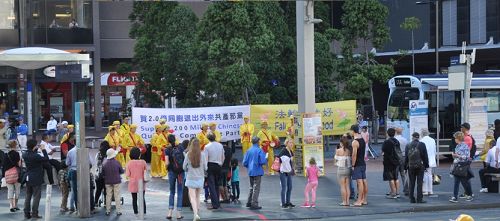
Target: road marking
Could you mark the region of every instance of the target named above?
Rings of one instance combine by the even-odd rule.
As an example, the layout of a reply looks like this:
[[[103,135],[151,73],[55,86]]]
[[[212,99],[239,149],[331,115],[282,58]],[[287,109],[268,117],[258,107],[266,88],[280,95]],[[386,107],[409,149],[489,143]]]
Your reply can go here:
[[[223,208],[223,210],[232,211],[238,213],[242,213],[244,214],[257,216],[259,219],[260,220],[268,220],[268,219],[265,215],[258,213],[254,212],[244,209],[225,208]]]

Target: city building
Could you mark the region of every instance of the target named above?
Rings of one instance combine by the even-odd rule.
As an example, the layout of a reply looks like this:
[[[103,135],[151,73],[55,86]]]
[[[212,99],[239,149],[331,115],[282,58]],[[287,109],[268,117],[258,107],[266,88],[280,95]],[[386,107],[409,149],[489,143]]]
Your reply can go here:
[[[132,93],[137,77],[137,70],[131,73],[123,74],[117,74],[116,66],[121,62],[132,63],[135,40],[128,37],[131,24],[128,18],[133,8],[133,1],[61,0],[5,0],[0,2],[0,51],[21,47],[42,47],[53,48],[75,53],[85,53],[90,55],[92,61],[90,66],[91,78],[83,78],[79,76],[67,76],[53,75],[54,67],[31,71],[27,71],[5,66],[0,66],[0,117],[7,113],[12,116],[22,115],[33,123],[33,130],[44,129],[47,122],[51,115],[60,121],[65,120],[73,122],[73,103],[77,101],[85,101],[86,119],[87,127],[106,127],[114,120],[119,119],[122,114],[126,112],[128,105],[134,102]],[[189,2],[184,4],[189,5],[198,16],[202,16],[208,4],[203,2]],[[32,109],[22,107],[29,105],[28,100],[32,100]],[[27,98],[29,93],[32,99]]]

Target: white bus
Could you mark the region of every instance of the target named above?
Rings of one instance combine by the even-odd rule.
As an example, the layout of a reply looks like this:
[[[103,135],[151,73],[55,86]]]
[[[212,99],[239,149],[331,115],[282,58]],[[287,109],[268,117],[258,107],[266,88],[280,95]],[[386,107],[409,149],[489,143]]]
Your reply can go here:
[[[389,81],[389,88],[390,90],[388,102],[386,122],[388,127],[393,127],[397,126],[405,128],[406,133],[403,135],[409,139],[409,113],[408,101],[425,99],[429,100],[429,130],[434,138],[439,140],[441,154],[451,152],[449,146],[453,133],[459,130],[462,123],[462,91],[448,91],[448,77],[445,75],[418,75],[416,76],[396,76]],[[488,119],[488,123],[491,127],[495,119],[500,119],[500,74],[475,74],[471,83],[471,98],[488,98],[488,104],[487,113]],[[476,141],[482,141],[485,137],[476,137]],[[482,143],[478,142],[478,149],[482,148]],[[439,126],[439,134],[437,134],[438,130]]]

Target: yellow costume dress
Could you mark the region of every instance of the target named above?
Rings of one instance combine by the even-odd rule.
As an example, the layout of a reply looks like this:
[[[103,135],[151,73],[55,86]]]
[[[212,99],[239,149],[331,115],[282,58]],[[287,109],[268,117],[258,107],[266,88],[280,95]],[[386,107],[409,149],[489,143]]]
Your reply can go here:
[[[220,142],[222,137],[221,134],[221,132],[217,130],[215,130],[211,132],[215,135],[216,138],[214,139],[218,142]]]
[[[243,156],[246,152],[251,146],[251,140],[253,136],[254,132],[254,125],[250,123],[245,123],[240,126],[240,137],[242,146],[242,150],[243,154]]]
[[[136,133],[129,132],[128,135],[123,137],[122,146],[122,148],[126,148],[127,150],[125,157],[125,161],[126,163],[130,161],[130,150],[135,147],[140,148],[144,148],[144,141],[141,136]]]
[[[128,124],[122,124],[120,127],[120,129],[121,133],[125,135],[125,134],[129,134],[130,132],[130,125]]]
[[[153,135],[151,140],[150,142],[152,146],[151,153],[151,176],[154,177],[162,177],[166,175],[161,172],[167,170],[165,169],[161,170],[166,166],[162,163],[162,149],[164,149],[167,142],[162,132],[158,132]]]
[[[69,129],[74,129],[74,125],[69,125],[67,126],[68,132],[65,134],[64,134],[60,142],[60,144],[62,144],[69,138],[69,134],[72,132],[69,132]]]
[[[109,133],[106,135],[105,140],[109,143],[110,147],[116,150],[119,150],[120,148],[120,152],[121,153],[117,154],[116,159],[120,164],[123,167],[125,167],[125,160],[124,156],[121,152],[121,147],[122,143],[121,142],[121,138],[117,132],[116,131],[114,135],[112,135]]]
[[[274,161],[274,151],[272,145],[273,141],[276,146],[274,147],[278,149],[279,138],[276,136],[270,131],[266,129],[261,129],[256,136],[260,138],[259,145],[264,151],[268,153],[268,171],[272,174],[274,174],[274,171],[272,169],[272,165]]]
[[[202,131],[196,135],[197,139],[199,140],[201,149],[204,150],[205,144],[206,146],[209,142],[209,141],[207,137],[206,138],[207,132]]]

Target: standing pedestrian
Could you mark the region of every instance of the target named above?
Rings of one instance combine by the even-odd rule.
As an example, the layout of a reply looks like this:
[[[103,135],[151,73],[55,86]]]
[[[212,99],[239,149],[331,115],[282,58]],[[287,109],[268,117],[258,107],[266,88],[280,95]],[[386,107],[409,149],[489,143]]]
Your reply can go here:
[[[243,123],[240,127],[240,136],[242,148],[242,153],[245,154],[247,150],[251,147],[251,140],[253,136],[254,132],[254,126],[251,122],[250,124],[250,120],[248,116],[244,116],[244,125]]]
[[[44,145],[47,152],[49,158],[49,162],[44,162],[43,165],[44,169],[47,174],[48,180],[51,186],[52,185],[54,184],[54,179],[53,170],[52,172],[53,166],[56,170],[56,174],[59,171],[60,167],[60,162],[52,158],[52,155],[56,152],[56,148],[54,147],[50,144],[51,140],[51,135],[48,133],[44,133],[42,136],[42,140],[39,145]],[[44,155],[43,154],[39,149],[39,153],[42,157]]]
[[[365,149],[366,147],[364,139],[361,136],[358,125],[352,125],[350,129],[351,131],[351,135],[354,139],[352,142],[352,162],[353,162],[352,166],[353,170],[352,175],[352,179],[356,180],[357,184],[358,192],[358,197],[357,201],[352,205],[359,207],[367,204],[367,198],[368,188],[366,176],[366,163],[364,159]]]
[[[37,140],[32,139],[27,142],[27,151],[23,154],[23,158],[25,162],[27,170],[26,196],[24,204],[24,215],[25,219],[39,219],[43,218],[39,215],[39,203],[41,196],[41,190],[43,182],[43,163],[48,161],[48,155],[45,149],[44,145],[37,146]],[[38,148],[40,148],[43,154],[43,157],[38,154]]]
[[[3,163],[2,171],[2,175],[6,178],[8,174],[13,174],[17,175],[17,179],[10,183],[8,181],[7,184],[8,193],[7,195],[10,205],[10,212],[15,212],[19,210],[18,205],[18,201],[20,193],[21,185],[19,181],[20,179],[18,171],[19,171],[22,165],[21,157],[19,152],[17,149],[18,145],[15,140],[8,141],[9,152],[5,155]]]
[[[383,146],[382,144],[383,160],[384,169],[383,176],[383,180],[389,182],[390,194],[386,197],[392,199],[396,199],[400,197],[399,192],[398,169],[400,165],[400,160],[398,155],[396,152],[397,149],[400,149],[400,145],[398,140],[394,138],[395,134],[395,129],[390,127],[387,131],[388,139],[384,141]]]
[[[29,129],[27,125],[27,124],[24,123],[24,121],[23,117],[19,117],[18,119],[17,136],[18,141],[21,148],[24,149],[27,147],[27,137]]]
[[[61,192],[62,198],[61,202],[60,211],[61,213],[69,211],[67,207],[67,203],[70,190],[70,183],[68,179],[68,167],[65,162],[61,162],[61,168],[58,173],[58,175],[59,187]]]
[[[224,160],[221,169],[221,174],[219,186],[219,192],[220,190],[222,200],[221,203],[230,203],[230,194],[228,188],[228,175],[230,175],[230,169],[231,165],[232,153],[231,147],[229,147],[227,142],[223,143],[224,153]],[[224,141],[224,137],[223,140]]]
[[[423,185],[423,178],[425,170],[429,167],[427,152],[426,148],[424,143],[419,142],[420,135],[416,132],[412,134],[413,140],[406,149],[405,167],[408,169],[409,180],[409,194],[411,203],[427,203],[423,199],[423,195],[422,191]],[[417,190],[417,198],[415,199],[414,191],[415,189],[415,183]]]
[[[495,119],[494,124],[494,140],[497,140],[500,136],[500,119]]]
[[[351,150],[347,136],[348,135],[343,135],[341,139],[339,148],[337,148],[335,155],[335,164],[337,167],[337,179],[339,183],[342,200],[341,206],[350,206],[350,201],[349,203],[350,196],[353,191],[351,192],[350,188],[351,176],[352,167],[351,158]]]
[[[146,214],[146,209],[145,192],[146,188],[144,180],[144,174],[147,170],[147,165],[144,160],[140,159],[141,153],[140,148],[135,147],[130,150],[129,157],[130,155],[130,160],[126,166],[126,176],[129,177],[128,189],[132,196],[132,202],[133,206],[134,214],[138,214],[138,203],[139,182],[143,182],[143,196],[144,214]]]
[[[368,161],[369,159],[369,145],[370,135],[368,131],[368,127],[366,126],[362,126],[361,136],[365,142],[365,161]],[[374,157],[376,156],[371,156]]]
[[[189,196],[194,215],[194,220],[200,220],[199,212],[200,204],[200,196],[201,190],[204,185],[204,177],[208,167],[207,162],[207,158],[203,155],[205,155],[201,150],[200,142],[197,138],[193,138],[190,142],[189,146],[189,150],[187,154],[183,164],[183,168],[186,172],[186,181],[185,185],[189,188]]]
[[[294,174],[293,163],[293,159],[294,153],[293,155],[292,149],[294,146],[294,141],[290,138],[285,141],[285,146],[279,154],[278,156],[281,163],[280,167],[280,171],[281,195],[281,205],[283,209],[292,208],[296,207],[291,202],[292,178]]]
[[[453,154],[452,152],[453,159],[454,157],[453,167],[464,165],[465,166],[470,165],[471,161],[470,156],[470,151],[468,145],[464,142],[465,134],[462,132],[456,132],[454,135],[455,141],[457,145]],[[461,176],[454,174],[454,195],[449,201],[453,203],[458,203],[458,196],[459,186],[461,182],[465,192],[466,201],[473,201],[471,185],[469,181],[470,175]]]
[[[70,211],[73,212],[78,208],[78,202],[77,198],[78,194],[77,177],[77,171],[78,165],[77,154],[78,148],[72,148],[68,153],[66,160],[66,165],[69,167],[68,178],[70,182],[71,190],[72,192],[70,200]],[[91,160],[89,155],[88,159],[87,163],[91,166],[92,165]]]
[[[252,146],[246,153],[243,160],[243,164],[247,169],[250,183],[250,187],[248,199],[246,206],[252,210],[258,210],[262,208],[258,203],[258,199],[260,191],[261,179],[264,174],[263,166],[267,164],[266,154],[262,150],[259,146],[260,139],[257,137],[252,137]]]
[[[119,152],[111,148],[106,151],[106,160],[103,165],[103,169],[106,188],[106,216],[109,216],[111,212],[111,203],[113,196],[115,201],[117,216],[122,216],[121,204],[119,203],[121,195],[120,193],[121,175],[124,171],[121,165],[115,158]]]
[[[2,149],[6,148],[6,143],[7,139],[6,134],[8,127],[6,125],[6,120],[4,119],[0,119],[0,150],[4,150]]]
[[[96,188],[94,200],[95,200],[95,205],[99,205],[99,200],[101,197],[102,192],[104,195],[104,200],[106,196],[105,185],[103,168],[103,164],[105,160],[107,155],[106,154],[108,149],[110,149],[109,143],[107,141],[103,141],[100,145],[99,151],[96,155],[96,176],[95,174],[96,180]]]
[[[407,147],[408,141],[404,136],[402,136],[403,131],[403,127],[397,127],[396,130],[396,135],[395,137],[398,141],[400,145],[400,149],[396,149],[396,151],[400,160],[400,166],[398,167],[399,173],[401,180],[400,185],[404,186],[403,187],[403,191],[406,196],[409,194],[408,176],[407,171],[404,166],[405,156],[405,148]]]
[[[218,188],[220,180],[221,174],[221,167],[225,159],[224,150],[223,146],[215,140],[216,138],[213,133],[208,133],[207,137],[210,143],[205,146],[205,151],[208,163],[208,184],[209,188],[212,207],[211,209],[215,209],[215,210],[220,208],[219,195],[220,193]]]
[[[239,203],[240,192],[240,188],[239,183],[240,183],[239,172],[238,159],[234,158],[231,161],[231,168],[232,172],[231,181],[231,187],[233,198],[233,202],[238,203]]]
[[[320,171],[316,164],[316,162],[314,158],[309,159],[309,165],[306,169],[307,184],[306,185],[304,192],[305,197],[305,201],[303,205],[300,207],[307,208],[311,208],[309,207],[315,208],[316,206],[316,192],[318,185],[318,178],[320,174]],[[311,194],[311,198],[309,198],[309,194]],[[344,199],[344,194],[343,196],[343,201]]]
[[[170,189],[169,200],[169,208],[167,216],[167,219],[171,219],[174,208],[174,201],[176,193],[177,195],[177,219],[182,219],[183,216],[181,215],[182,209],[184,178],[183,162],[185,160],[183,147],[176,144],[175,135],[171,134],[167,137],[169,143],[165,151],[166,160],[166,164],[168,172],[168,180]]]
[[[425,196],[429,195],[433,195],[433,168],[437,167],[436,155],[437,151],[436,142],[433,138],[429,136],[429,133],[428,129],[424,128],[423,130],[422,128],[422,134],[423,138],[420,141],[425,144],[426,149],[428,158],[429,168],[426,169],[424,173],[423,188],[423,195]]]

